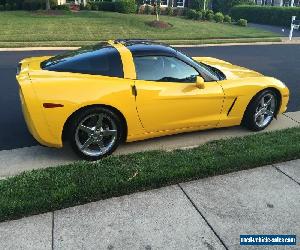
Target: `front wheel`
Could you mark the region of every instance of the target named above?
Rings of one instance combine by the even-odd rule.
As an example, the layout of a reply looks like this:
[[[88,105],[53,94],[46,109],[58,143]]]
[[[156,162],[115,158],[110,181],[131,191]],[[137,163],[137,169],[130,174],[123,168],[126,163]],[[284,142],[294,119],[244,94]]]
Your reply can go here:
[[[112,153],[118,146],[120,144],[123,132],[122,125],[119,117],[115,113],[110,110],[106,108],[89,108],[82,111],[74,117],[70,125],[69,129],[69,139],[72,147],[77,154],[82,158],[89,160],[97,160]]]
[[[242,124],[251,130],[256,131],[264,130],[272,121],[276,113],[278,102],[279,101],[277,95],[271,90],[265,90],[260,93],[256,96],[254,98],[248,106],[244,116]]]

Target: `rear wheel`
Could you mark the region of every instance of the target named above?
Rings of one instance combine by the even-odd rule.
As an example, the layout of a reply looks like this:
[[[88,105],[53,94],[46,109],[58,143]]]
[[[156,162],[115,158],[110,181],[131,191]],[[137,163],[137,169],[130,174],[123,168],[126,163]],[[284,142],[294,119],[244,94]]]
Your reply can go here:
[[[277,108],[279,100],[275,92],[271,90],[265,90],[260,93],[256,95],[247,108],[242,122],[244,126],[254,131],[259,131],[265,129],[272,121],[276,113]]]
[[[118,115],[109,109],[100,107],[93,108],[89,108],[82,111],[73,118],[69,127],[69,140],[74,151],[82,158],[89,160],[96,160],[100,159],[105,156],[110,155],[118,146],[120,144],[123,133],[122,123]]]

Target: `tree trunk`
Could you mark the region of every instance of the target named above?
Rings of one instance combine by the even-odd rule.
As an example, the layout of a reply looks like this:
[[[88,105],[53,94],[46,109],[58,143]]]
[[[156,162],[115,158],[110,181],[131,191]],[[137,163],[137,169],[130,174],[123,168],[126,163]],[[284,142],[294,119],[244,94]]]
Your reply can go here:
[[[50,6],[50,0],[46,0],[46,10],[50,10],[51,9]]]
[[[156,0],[155,11],[156,9],[156,21],[159,21],[159,17],[160,5],[160,1]]]

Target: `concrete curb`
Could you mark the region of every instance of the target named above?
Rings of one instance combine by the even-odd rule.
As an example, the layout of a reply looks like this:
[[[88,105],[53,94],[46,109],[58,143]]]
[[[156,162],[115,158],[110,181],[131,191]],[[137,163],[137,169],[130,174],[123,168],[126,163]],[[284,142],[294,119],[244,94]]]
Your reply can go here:
[[[236,46],[257,45],[285,45],[289,44],[294,45],[300,44],[300,39],[295,40],[289,41],[290,40],[285,40],[281,42],[249,42],[243,43],[230,43],[210,44],[189,45],[181,44],[183,45],[170,45],[173,47],[210,47],[231,46]],[[22,47],[18,48],[0,48],[0,52],[4,52],[23,51],[45,51],[66,50],[74,50],[79,48],[81,47]]]
[[[17,51],[15,52],[22,51],[43,51],[66,50],[74,50],[79,48],[81,47],[23,47],[19,48],[0,48],[0,52],[12,52]]]
[[[50,166],[55,166],[72,163],[79,160],[77,156],[75,156],[72,150],[67,146],[62,149],[49,148],[41,146],[34,146],[16,149],[0,151],[0,179],[18,174],[24,171],[35,169],[46,168]],[[186,149],[198,146],[207,142],[220,139],[224,139],[234,137],[240,137],[253,134],[249,131],[239,127],[224,128],[180,134],[176,135],[129,143],[120,146],[114,153],[115,155],[124,154],[128,154],[138,152],[154,150],[160,150],[171,151],[175,149]],[[266,132],[300,126],[300,111],[298,112],[287,113],[278,117],[265,131]]]
[[[299,44],[300,46],[300,41],[288,41],[286,42],[263,42],[245,43],[232,43],[214,44],[209,44],[191,45],[170,45],[173,47],[218,47],[233,46],[237,46],[262,45],[295,45]]]

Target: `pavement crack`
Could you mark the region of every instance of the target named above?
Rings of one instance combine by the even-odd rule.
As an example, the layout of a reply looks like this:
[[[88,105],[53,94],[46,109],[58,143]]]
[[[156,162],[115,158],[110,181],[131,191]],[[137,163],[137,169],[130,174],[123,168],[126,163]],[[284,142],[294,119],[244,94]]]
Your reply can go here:
[[[299,185],[300,185],[300,183],[296,180],[287,174],[278,167],[274,165],[272,165],[277,171],[283,174],[293,181]]]
[[[202,212],[201,212],[193,201],[182,187],[180,184],[177,184],[187,198],[191,203],[192,205],[203,219],[214,234],[218,239],[222,245],[223,245],[226,250],[228,250],[228,248],[225,244],[225,243],[218,234],[212,226],[205,217]]]
[[[51,249],[53,250],[54,248],[54,210],[52,213],[52,225],[51,240]]]
[[[283,113],[283,115],[295,122],[299,124],[300,124],[300,122],[297,120],[289,116],[285,113]]]

